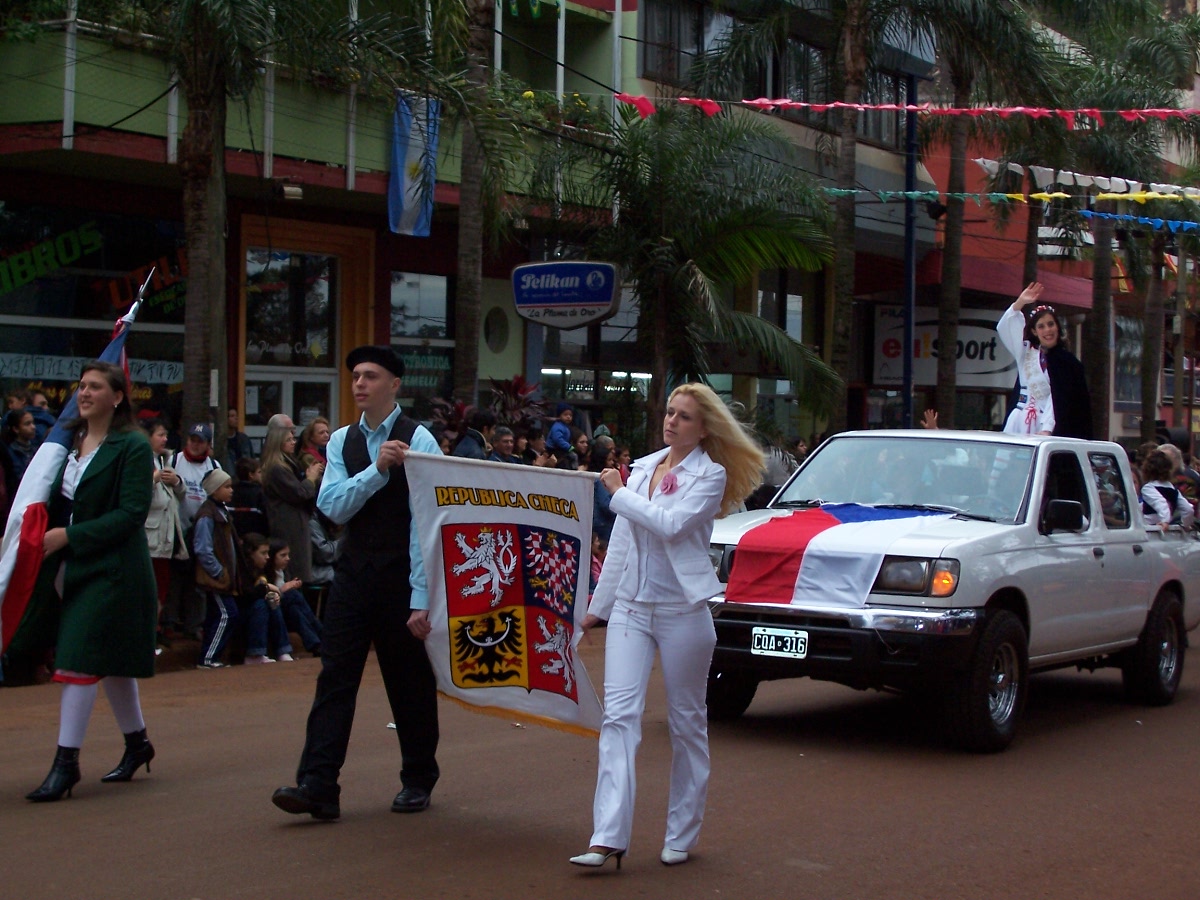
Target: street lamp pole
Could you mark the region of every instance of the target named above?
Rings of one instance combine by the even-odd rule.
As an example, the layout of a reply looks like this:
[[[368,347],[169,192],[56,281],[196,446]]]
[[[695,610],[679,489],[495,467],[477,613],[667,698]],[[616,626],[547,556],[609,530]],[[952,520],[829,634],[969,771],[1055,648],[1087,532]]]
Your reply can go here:
[[[908,111],[905,115],[906,147],[905,170],[905,189],[906,193],[904,231],[904,310],[903,331],[904,337],[902,403],[902,427],[911,429],[914,424],[913,350],[915,339],[914,322],[915,318],[916,238],[916,202],[912,195],[916,190],[916,171],[918,148],[916,115]],[[911,106],[917,103],[917,77],[911,73],[906,76],[907,89],[906,104]]]

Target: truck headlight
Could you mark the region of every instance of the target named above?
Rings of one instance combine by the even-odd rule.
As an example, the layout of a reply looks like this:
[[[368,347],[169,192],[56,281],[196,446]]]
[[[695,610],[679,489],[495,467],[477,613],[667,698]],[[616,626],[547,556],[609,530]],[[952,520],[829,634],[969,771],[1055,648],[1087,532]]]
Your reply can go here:
[[[873,592],[924,595],[947,598],[955,592],[959,577],[959,564],[957,560],[945,559],[930,559],[889,556],[884,559],[873,587]]]

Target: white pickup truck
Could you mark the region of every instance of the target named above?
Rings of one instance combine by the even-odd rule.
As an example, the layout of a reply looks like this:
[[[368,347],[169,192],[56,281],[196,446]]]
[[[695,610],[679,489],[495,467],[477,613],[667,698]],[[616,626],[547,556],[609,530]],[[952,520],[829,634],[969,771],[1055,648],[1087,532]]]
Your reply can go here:
[[[707,688],[710,718],[740,717],[752,701],[759,681],[804,676],[860,688],[917,690],[940,702],[951,741],[968,750],[991,753],[1008,747],[1016,732],[1032,672],[1063,667],[1120,667],[1130,696],[1157,706],[1171,702],[1181,679],[1188,633],[1200,623],[1200,539],[1194,531],[1145,525],[1126,454],[1116,443],[957,431],[872,431],[837,434],[813,453],[765,509],[733,515],[716,522],[710,551],[726,591],[710,603],[718,638]]]

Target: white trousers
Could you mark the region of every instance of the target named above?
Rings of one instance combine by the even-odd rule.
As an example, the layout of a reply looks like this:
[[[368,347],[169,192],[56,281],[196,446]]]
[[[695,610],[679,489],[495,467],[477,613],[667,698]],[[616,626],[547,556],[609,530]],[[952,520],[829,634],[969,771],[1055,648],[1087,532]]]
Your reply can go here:
[[[599,766],[593,813],[595,826],[590,845],[621,849],[629,848],[636,792],[635,758],[641,738],[641,723],[655,651],[659,651],[669,707],[668,722],[672,748],[672,761],[665,847],[686,851],[696,845],[703,817],[710,767],[708,747],[706,696],[707,677],[716,639],[711,615],[705,604],[645,604],[620,601],[615,606],[607,627],[604,690],[605,711],[599,741]]]

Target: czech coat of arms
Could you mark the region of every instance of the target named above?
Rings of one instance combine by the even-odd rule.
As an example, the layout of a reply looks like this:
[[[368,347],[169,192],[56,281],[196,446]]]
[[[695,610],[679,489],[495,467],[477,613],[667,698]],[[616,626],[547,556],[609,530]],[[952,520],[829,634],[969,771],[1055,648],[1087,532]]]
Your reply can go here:
[[[504,524],[458,524],[442,526],[452,678],[459,688],[521,686],[529,690],[545,690],[577,700],[573,653],[571,647],[581,547],[581,539],[551,530]]]

